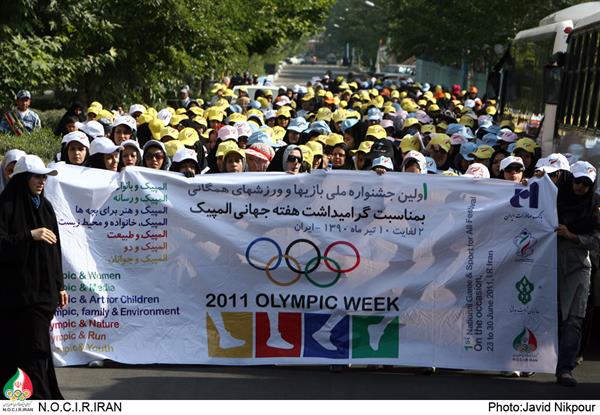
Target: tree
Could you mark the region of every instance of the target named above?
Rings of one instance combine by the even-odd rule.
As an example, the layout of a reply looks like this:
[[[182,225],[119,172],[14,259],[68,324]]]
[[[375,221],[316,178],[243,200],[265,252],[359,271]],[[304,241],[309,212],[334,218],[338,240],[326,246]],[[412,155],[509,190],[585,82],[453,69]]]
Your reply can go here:
[[[106,0],[15,0],[10,12],[0,16],[0,69],[3,74],[0,87],[4,103],[11,101],[16,91],[25,87],[36,90],[46,88],[75,91],[78,97],[87,102],[94,100],[117,103],[137,101],[153,103],[171,96],[185,83],[198,89],[201,81],[217,74],[246,69],[250,56],[285,47],[320,28],[335,0],[308,0],[301,2],[289,0],[257,0],[251,3],[243,0]]]

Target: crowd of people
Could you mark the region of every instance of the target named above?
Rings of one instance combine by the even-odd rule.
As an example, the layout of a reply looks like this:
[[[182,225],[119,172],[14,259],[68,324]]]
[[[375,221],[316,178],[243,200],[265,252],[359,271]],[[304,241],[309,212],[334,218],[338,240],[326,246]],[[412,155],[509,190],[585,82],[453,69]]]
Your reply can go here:
[[[534,124],[521,128],[498,111],[496,101],[481,97],[475,85],[463,90],[458,84],[448,88],[413,82],[391,83],[373,79],[362,80],[326,75],[303,86],[255,89],[238,87],[236,95],[228,82],[214,84],[207,101],[192,98],[187,88],[181,89],[177,103],[158,109],[139,103],[132,104],[127,111],[112,111],[95,101],[86,106],[74,102],[54,131],[63,139],[54,162],[118,172],[130,165],[168,171],[190,177],[201,174],[280,171],[292,174],[306,174],[319,169],[372,171],[379,175],[397,172],[498,179],[524,184],[534,176],[548,175],[558,188],[558,225],[559,356],[556,374],[558,384],[573,386],[577,383],[573,374],[581,342],[593,264],[590,260],[600,248],[599,201],[595,191],[597,175],[595,166],[567,154],[552,154],[542,157],[540,147],[535,139],[539,125]],[[0,129],[23,135],[40,124],[29,108],[31,93],[21,90],[16,98],[17,108],[3,117]],[[19,149],[7,151],[0,167],[0,202],[11,200],[7,193],[16,177],[26,173],[29,179],[40,175],[39,160],[37,170],[19,170],[19,163],[27,156]],[[4,247],[15,243],[9,217],[2,211],[3,220],[0,224],[3,263],[14,259],[6,257]],[[52,240],[27,238],[29,244],[51,244]],[[40,209],[34,201],[31,209]]]

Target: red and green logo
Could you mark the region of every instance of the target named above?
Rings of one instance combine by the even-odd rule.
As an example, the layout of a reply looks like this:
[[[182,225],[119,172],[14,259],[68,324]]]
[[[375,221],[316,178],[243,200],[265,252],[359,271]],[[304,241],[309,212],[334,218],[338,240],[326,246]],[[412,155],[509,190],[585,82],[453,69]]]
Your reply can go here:
[[[18,368],[16,373],[5,385],[3,391],[6,398],[10,400],[17,400],[22,401],[26,400],[31,397],[33,392],[33,388],[32,383],[28,375],[22,370]]]
[[[533,332],[527,328],[525,326],[522,331],[513,341],[513,347],[517,352],[524,353],[531,353],[537,350],[537,340]]]

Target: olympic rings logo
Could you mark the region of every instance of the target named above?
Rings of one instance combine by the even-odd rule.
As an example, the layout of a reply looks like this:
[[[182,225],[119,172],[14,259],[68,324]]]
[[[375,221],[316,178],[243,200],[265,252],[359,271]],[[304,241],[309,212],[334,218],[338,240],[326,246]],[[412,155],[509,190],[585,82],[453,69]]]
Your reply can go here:
[[[361,259],[360,254],[356,247],[348,241],[336,241],[327,246],[322,256],[318,245],[307,239],[296,239],[288,245],[284,253],[278,243],[273,239],[266,237],[259,237],[251,242],[248,246],[245,254],[248,264],[254,268],[265,272],[269,280],[275,284],[282,287],[294,285],[304,275],[310,283],[317,287],[323,288],[327,288],[336,284],[343,273],[349,273],[355,270],[360,264]],[[267,242],[271,244],[275,247],[277,254],[270,258],[266,263],[264,267],[257,265],[251,258],[250,254],[253,247],[260,242]],[[356,257],[355,262],[350,268],[342,269],[339,263],[330,257],[331,250],[339,245],[347,246],[353,251]],[[297,259],[290,255],[290,252],[293,247],[301,243],[307,244],[316,251],[316,256],[309,260],[303,268]],[[332,281],[325,283],[321,283],[313,279],[310,274],[314,273],[321,264],[321,260],[328,269],[337,274]],[[292,280],[285,282],[279,281],[274,278],[271,272],[281,266],[282,260],[285,260],[287,267],[297,275]]]

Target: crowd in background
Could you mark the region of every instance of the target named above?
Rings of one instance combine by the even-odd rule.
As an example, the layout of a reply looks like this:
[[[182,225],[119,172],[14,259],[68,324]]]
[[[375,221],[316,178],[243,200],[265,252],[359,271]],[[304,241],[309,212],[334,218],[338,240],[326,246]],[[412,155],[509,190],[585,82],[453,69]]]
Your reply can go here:
[[[163,170],[191,177],[202,174],[280,171],[292,174],[307,174],[317,169],[367,170],[378,174],[411,173],[507,180],[523,186],[534,176],[548,175],[558,188],[558,282],[560,319],[557,382],[571,387],[577,383],[571,373],[575,366],[584,327],[593,262],[600,247],[599,201],[595,192],[597,173],[594,166],[569,154],[550,154],[543,157],[536,139],[540,123],[533,120],[525,126],[515,125],[511,117],[499,113],[496,101],[483,98],[475,86],[464,89],[457,85],[447,88],[412,82],[391,83],[373,79],[362,81],[328,74],[303,86],[239,86],[233,89],[229,80],[214,85],[208,100],[191,98],[189,88],[181,88],[178,100],[160,109],[134,102],[127,110],[109,110],[96,100],[85,106],[75,101],[56,126],[55,133],[62,138],[60,149],[53,162],[116,171],[132,166]],[[0,130],[22,135],[40,126],[39,117],[29,109],[31,94],[24,90],[17,93],[15,110],[5,113],[0,124]],[[1,165],[0,190],[5,187],[25,153],[15,148],[5,154]]]

